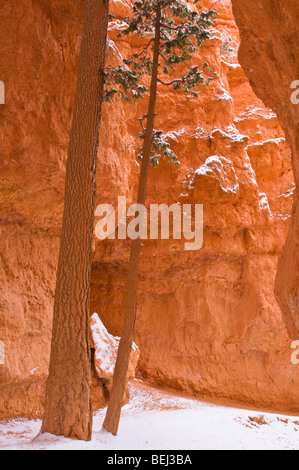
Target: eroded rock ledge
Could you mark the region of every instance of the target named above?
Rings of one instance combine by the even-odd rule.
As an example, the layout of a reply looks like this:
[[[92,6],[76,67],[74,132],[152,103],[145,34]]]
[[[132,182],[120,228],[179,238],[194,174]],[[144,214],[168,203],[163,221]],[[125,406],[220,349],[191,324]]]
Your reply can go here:
[[[292,206],[294,182],[289,148],[274,111],[278,114],[293,152],[295,175],[298,181],[296,145],[297,110],[289,105],[289,82],[296,78],[296,20],[288,12],[299,12],[293,0],[293,11],[282,1],[234,1],[236,15],[243,38],[241,60],[259,98],[253,92],[237,58],[239,36],[229,0],[203,0],[204,8],[212,7],[220,13],[213,37],[201,50],[197,58],[199,64],[207,60],[218,76],[196,101],[174,93],[169,89],[159,91],[157,126],[167,131],[182,164],[179,171],[164,164],[151,172],[148,203],[203,203],[205,218],[204,247],[200,252],[186,252],[177,241],[146,242],[143,250],[136,341],[140,349],[139,374],[154,382],[190,392],[197,396],[222,397],[249,404],[288,411],[298,411],[299,385],[296,381],[297,371],[290,361],[290,342],[273,292],[277,261],[286,239]],[[43,389],[48,370],[53,298],[63,203],[65,167],[83,14],[83,0],[50,1],[9,0],[0,10],[0,40],[3,59],[0,64],[0,78],[6,83],[7,103],[0,110],[1,179],[0,298],[0,339],[5,342],[6,366],[0,366],[0,416],[33,415],[42,412]],[[139,131],[138,117],[144,114],[145,107],[118,104],[104,106],[98,169],[97,203],[116,203],[118,195],[125,195],[130,203],[135,196],[138,171],[132,146],[121,152],[124,146],[133,142]],[[130,243],[94,240],[91,312],[101,312],[101,319],[111,335],[120,336],[125,293]],[[134,48],[134,44],[117,38],[118,27],[116,22],[110,29],[108,59],[114,62]],[[290,257],[283,255],[280,272],[292,290],[296,288],[296,280],[288,277],[287,261],[297,273],[297,253]],[[121,19],[127,12],[129,0],[112,1],[112,11]],[[294,250],[296,224],[294,220],[287,247]],[[277,13],[283,20],[273,21]]]
[[[293,155],[292,161],[296,186],[294,193],[294,205],[289,233],[279,261],[275,287],[276,297],[282,310],[284,319],[289,335],[294,339],[299,339],[299,207],[298,203],[299,179],[299,105],[294,105],[291,101],[291,94],[295,91],[291,87],[292,82],[299,79],[299,5],[297,0],[258,0],[251,2],[244,0],[232,0],[234,15],[240,31],[241,39],[239,58],[245,72],[256,94],[266,105],[274,110],[278,117]]]

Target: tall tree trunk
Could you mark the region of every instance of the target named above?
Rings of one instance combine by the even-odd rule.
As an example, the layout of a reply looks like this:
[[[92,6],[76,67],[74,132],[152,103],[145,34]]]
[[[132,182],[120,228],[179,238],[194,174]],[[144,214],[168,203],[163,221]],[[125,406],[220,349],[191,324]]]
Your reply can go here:
[[[85,21],[82,39],[72,125],[69,146],[66,173],[64,210],[54,306],[53,328],[49,374],[46,390],[45,409],[42,427],[42,431],[75,439],[90,440],[92,428],[90,347],[89,342],[90,286],[96,181],[95,177],[97,153],[99,142],[99,131],[103,90],[105,55],[107,33],[109,0],[85,0]]]
[[[113,380],[113,385],[107,412],[103,426],[106,430],[114,435],[117,434],[122,406],[125,393],[130,356],[132,349],[136,318],[138,290],[139,265],[142,242],[140,238],[132,241],[129,268],[129,272],[127,286],[127,295],[123,329],[118,351]],[[140,175],[137,203],[144,205],[146,201],[147,189],[154,124],[157,91],[159,58],[160,36],[161,8],[158,3],[157,9],[155,33],[154,52],[152,75],[151,79],[150,96],[147,118],[147,123],[143,148],[143,157]]]

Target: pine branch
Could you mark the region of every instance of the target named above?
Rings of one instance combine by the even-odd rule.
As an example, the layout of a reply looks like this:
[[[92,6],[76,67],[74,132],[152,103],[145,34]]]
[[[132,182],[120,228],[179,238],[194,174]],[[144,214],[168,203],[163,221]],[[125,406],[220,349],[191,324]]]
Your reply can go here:
[[[164,82],[163,80],[159,79],[158,78],[158,82],[162,84],[162,85],[169,86],[170,86],[176,83],[183,83],[183,80],[181,79],[175,79],[170,82]]]

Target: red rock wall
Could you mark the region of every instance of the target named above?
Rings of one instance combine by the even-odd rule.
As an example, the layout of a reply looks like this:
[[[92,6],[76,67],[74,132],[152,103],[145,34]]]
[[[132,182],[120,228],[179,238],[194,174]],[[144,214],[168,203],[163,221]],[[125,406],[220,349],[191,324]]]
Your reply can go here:
[[[293,177],[290,151],[276,117],[254,94],[237,60],[239,36],[228,1],[204,1],[204,6],[216,8],[220,15],[213,37],[202,49],[197,58],[199,65],[207,59],[218,75],[209,88],[203,90],[199,99],[187,98],[168,89],[159,90],[156,127],[172,133],[170,137],[182,167],[173,168],[163,162],[159,168],[151,170],[148,203],[204,203],[204,248],[197,252],[186,252],[178,241],[146,241],[143,249],[136,341],[141,351],[139,373],[151,381],[190,392],[197,396],[223,397],[256,405],[287,410],[298,410],[299,387],[295,385],[296,369],[290,362],[290,343],[273,293],[277,261],[286,238],[292,205]],[[0,64],[0,79],[6,83],[7,104],[0,107],[1,193],[1,298],[0,339],[6,343],[6,365],[0,367],[0,412],[1,416],[35,414],[42,410],[43,386],[47,371],[51,331],[51,317],[63,200],[65,165],[83,13],[83,1],[49,2],[40,0],[20,2],[9,0],[0,11],[1,30],[0,35],[4,60]],[[134,200],[138,174],[138,168],[132,147],[122,151],[124,146],[133,142],[139,131],[136,119],[144,113],[145,103],[138,106],[118,104],[104,106],[98,169],[97,203],[116,203],[118,195],[127,195],[129,204]],[[120,335],[130,242],[112,241],[101,242],[94,240],[91,313],[98,312],[110,333]],[[109,60],[116,63],[122,54],[129,53],[136,43],[117,39],[117,23],[110,30]],[[128,1],[113,1],[111,10],[120,17],[126,13]]]
[[[5,342],[5,366],[0,366],[1,391],[0,396],[0,408],[2,415],[34,413],[41,409],[43,400],[43,385],[48,365],[50,345],[52,306],[56,267],[59,245],[59,235],[63,206],[64,176],[80,35],[82,24],[82,2],[65,2],[61,9],[61,2],[31,1],[14,1],[3,1],[0,10],[0,36],[1,52],[0,75],[6,86],[6,105],[0,106],[1,210],[1,228],[0,339]]]
[[[293,82],[299,80],[298,42],[299,36],[299,3],[295,0],[285,2],[281,0],[256,0],[253,5],[243,0],[233,0],[234,11],[241,34],[242,41],[240,51],[240,60],[255,91],[265,104],[273,109],[278,116],[293,155],[293,167],[297,189],[299,181],[299,158],[298,153],[299,143],[298,136],[299,114],[299,106],[291,102],[291,95],[295,90],[290,88]],[[298,248],[299,224],[298,188],[294,193],[294,208],[291,226],[283,252],[279,262],[276,283],[276,296],[281,308],[286,325],[290,336],[297,340],[299,336],[299,304],[298,300],[299,272],[299,252]]]

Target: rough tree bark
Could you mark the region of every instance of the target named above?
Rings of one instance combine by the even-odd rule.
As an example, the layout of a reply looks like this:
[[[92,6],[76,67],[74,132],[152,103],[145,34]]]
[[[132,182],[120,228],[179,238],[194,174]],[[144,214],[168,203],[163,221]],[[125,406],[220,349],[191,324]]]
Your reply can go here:
[[[42,427],[42,431],[75,439],[90,440],[92,428],[91,393],[91,374],[89,332],[88,326],[90,309],[90,281],[96,181],[95,177],[97,153],[99,142],[99,130],[103,92],[103,85],[109,0],[85,0],[85,18],[80,57],[66,172],[64,209],[54,306],[53,328],[49,374],[46,390],[45,409]]]
[[[142,244],[140,238],[132,241],[128,276],[126,305],[123,328],[114,373],[113,384],[107,412],[103,426],[106,430],[114,435],[117,434],[122,406],[125,393],[129,361],[133,342],[136,318],[138,289],[139,263]],[[158,3],[157,11],[155,31],[154,53],[150,92],[150,97],[148,109],[146,130],[142,154],[143,156],[139,184],[137,203],[144,205],[146,201],[148,180],[155,113],[158,78],[159,56],[160,34],[161,8]]]

